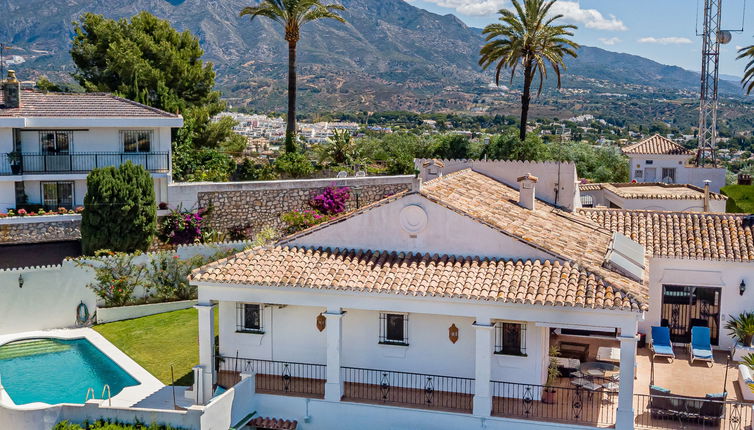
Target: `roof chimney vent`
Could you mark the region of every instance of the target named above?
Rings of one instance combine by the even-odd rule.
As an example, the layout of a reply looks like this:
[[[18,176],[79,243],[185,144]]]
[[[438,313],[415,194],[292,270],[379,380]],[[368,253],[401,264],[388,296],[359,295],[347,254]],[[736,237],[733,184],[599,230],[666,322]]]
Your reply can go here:
[[[709,212],[710,208],[710,185],[711,181],[709,180],[705,180],[704,183],[704,202],[703,211],[705,212]]]
[[[519,184],[519,205],[530,210],[535,210],[535,185],[538,180],[538,178],[529,173],[516,179]]]
[[[11,70],[8,70],[8,76],[2,86],[3,88],[4,108],[20,108],[20,99],[21,87],[20,83],[16,78],[15,71]]]

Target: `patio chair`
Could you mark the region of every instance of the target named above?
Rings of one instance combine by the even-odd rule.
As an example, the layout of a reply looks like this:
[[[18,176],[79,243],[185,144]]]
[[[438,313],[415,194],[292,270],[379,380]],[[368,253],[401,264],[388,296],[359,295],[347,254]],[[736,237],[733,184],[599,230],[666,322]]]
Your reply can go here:
[[[710,340],[711,338],[709,327],[696,326],[691,328],[691,344],[689,345],[690,351],[690,361],[692,365],[695,360],[699,360],[708,362],[712,365],[713,361],[713,357]]]
[[[672,344],[670,338],[670,332],[668,327],[651,326],[652,340],[651,348],[653,353],[653,361],[656,356],[668,357],[671,361],[675,359],[675,355],[673,351]]]

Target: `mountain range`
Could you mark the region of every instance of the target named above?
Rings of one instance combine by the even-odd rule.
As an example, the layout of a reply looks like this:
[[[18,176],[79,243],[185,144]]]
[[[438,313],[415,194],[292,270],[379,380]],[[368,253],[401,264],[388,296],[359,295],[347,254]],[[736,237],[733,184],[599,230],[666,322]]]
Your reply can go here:
[[[330,20],[305,24],[299,49],[300,102],[302,111],[317,112],[332,110],[387,110],[404,109],[420,111],[450,110],[467,111],[491,110],[489,101],[500,97],[499,109],[515,98],[517,83],[501,82],[502,89],[494,87],[491,73],[481,71],[477,63],[479,49],[483,43],[481,30],[467,26],[453,15],[438,15],[416,7],[402,0],[339,0],[345,7],[345,24]],[[180,30],[189,30],[199,37],[207,59],[216,65],[219,87],[232,105],[249,106],[258,110],[283,110],[285,102],[286,47],[279,25],[264,18],[253,20],[239,17],[240,10],[256,0],[71,0],[50,2],[46,0],[0,0],[0,42],[7,42],[22,49],[6,51],[6,55],[20,56],[26,62],[13,65],[26,80],[42,74],[65,78],[73,69],[68,53],[74,21],[84,12],[92,12],[115,18],[129,17],[144,9],[173,23]],[[601,96],[608,94],[624,97],[691,97],[699,88],[699,74],[674,66],[663,65],[645,58],[585,46],[580,49],[578,58],[568,60],[562,86],[573,94]],[[721,93],[731,96],[740,95],[740,85],[734,82],[720,81]],[[554,94],[551,85],[540,101]]]

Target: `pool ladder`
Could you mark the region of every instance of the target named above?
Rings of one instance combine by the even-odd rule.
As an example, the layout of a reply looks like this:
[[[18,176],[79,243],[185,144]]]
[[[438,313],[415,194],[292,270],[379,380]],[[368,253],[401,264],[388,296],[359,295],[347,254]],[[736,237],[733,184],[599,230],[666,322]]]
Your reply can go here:
[[[107,393],[108,406],[112,406],[111,395],[111,390],[108,384],[105,384],[102,391],[101,398],[102,400],[106,399],[104,398],[106,391]],[[96,394],[94,390],[94,388],[90,387],[87,391],[85,400],[85,404],[90,398],[92,399],[96,399]]]

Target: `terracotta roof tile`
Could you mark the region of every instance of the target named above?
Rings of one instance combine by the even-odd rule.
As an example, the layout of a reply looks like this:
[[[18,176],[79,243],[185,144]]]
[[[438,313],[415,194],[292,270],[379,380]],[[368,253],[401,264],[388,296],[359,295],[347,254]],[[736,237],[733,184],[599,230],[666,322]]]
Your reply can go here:
[[[246,425],[250,426],[255,427],[262,429],[277,430],[296,430],[297,426],[297,421],[293,420],[286,420],[274,418],[260,417],[255,417]]]
[[[421,194],[437,203],[487,224],[504,233],[512,236],[561,259],[572,262],[602,277],[612,284],[630,293],[643,300],[649,297],[645,282],[637,282],[603,266],[612,238],[611,232],[577,215],[564,211],[540,201],[535,210],[529,210],[518,205],[518,191],[485,175],[466,169],[427,182],[421,190]]]
[[[192,274],[193,281],[202,282],[242,284],[270,287],[292,287],[356,291],[368,293],[437,297],[538,305],[633,310],[643,309],[644,305],[600,276],[569,262],[530,260],[513,260],[421,254],[406,252],[276,246],[249,250],[197,269]]]
[[[646,154],[669,155],[693,155],[693,152],[676,143],[671,140],[657,134],[656,134],[637,143],[626,146],[622,148],[623,153],[628,154]]]
[[[754,217],[741,214],[730,214],[687,212],[674,212],[643,210],[597,209],[579,209],[582,215],[613,231],[619,232],[644,245],[648,251],[657,257],[689,258],[696,259],[738,261],[754,261]]]
[[[167,112],[109,94],[103,93],[47,93],[25,90],[21,94],[21,108],[5,108],[3,104],[3,96],[0,90],[0,117],[96,117],[107,118],[118,117],[141,118],[175,118],[179,116]]]

